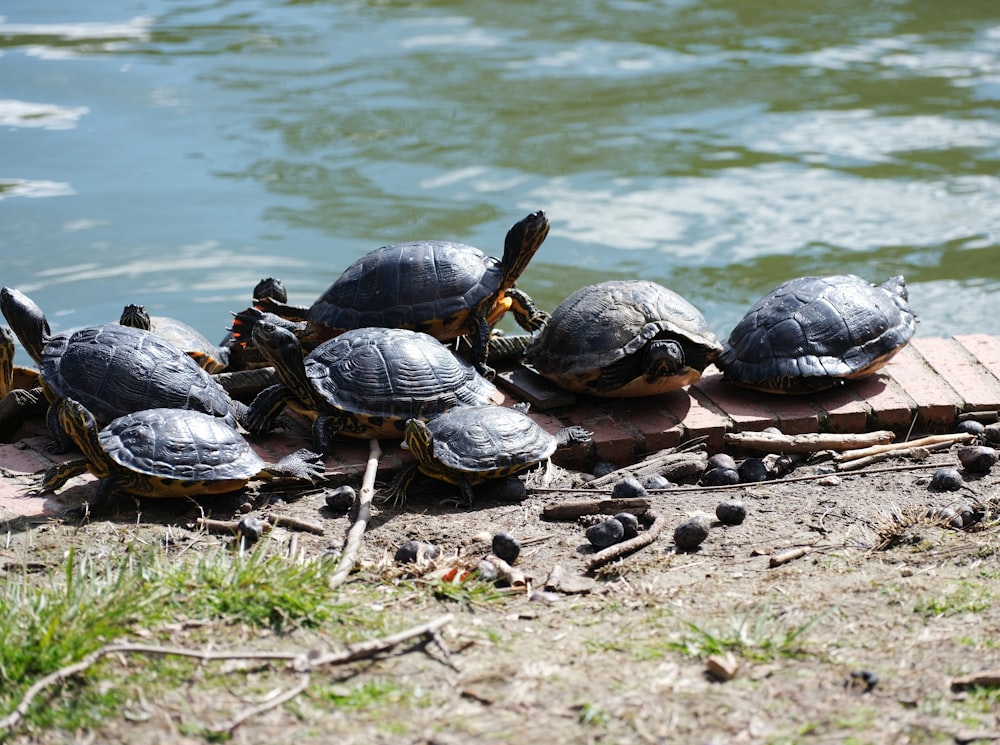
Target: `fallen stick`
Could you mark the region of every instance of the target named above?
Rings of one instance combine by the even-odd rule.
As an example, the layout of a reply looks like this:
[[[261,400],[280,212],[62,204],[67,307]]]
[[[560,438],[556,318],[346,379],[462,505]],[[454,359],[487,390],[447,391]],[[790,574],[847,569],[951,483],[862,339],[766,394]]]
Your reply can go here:
[[[201,652],[185,648],[118,642],[109,643],[84,656],[80,661],[60,668],[41,678],[29,687],[16,708],[0,720],[0,729],[11,730],[23,719],[35,698],[49,686],[62,682],[86,670],[107,655],[131,653],[155,656],[176,656],[196,659],[202,662],[236,660],[284,661],[298,672],[308,674],[322,666],[341,664],[372,656],[376,653],[390,649],[404,641],[424,635],[433,635],[454,618],[449,613],[427,622],[392,635],[352,645],[341,651],[313,656],[311,652],[293,653],[251,651]],[[257,707],[251,711],[250,716],[288,701],[284,694],[269,702],[266,708]],[[234,728],[248,717],[238,717],[231,722]],[[301,682],[294,690],[305,689]]]
[[[284,527],[319,535],[323,535],[325,531],[322,525],[295,517],[287,515],[270,514],[264,519],[273,527]]]
[[[585,571],[589,573],[602,566],[636,551],[654,542],[666,525],[666,517],[656,513],[648,513],[654,516],[653,524],[646,530],[635,537],[604,549],[591,557]]]
[[[800,558],[808,554],[810,549],[807,547],[799,547],[782,552],[771,556],[769,560],[769,567],[773,568],[778,567]]]
[[[998,669],[973,674],[961,677],[953,678],[950,685],[952,689],[960,689],[978,686],[988,686],[993,687],[1000,686],[1000,669]]]
[[[640,479],[653,474],[659,474],[671,480],[675,480],[702,473],[707,465],[708,455],[704,450],[675,452],[672,448],[652,454],[634,465],[622,468],[588,482],[588,487],[598,489],[615,484],[626,476],[633,476]]]
[[[908,450],[918,448],[929,448],[933,446],[942,446],[946,447],[958,443],[965,442],[975,439],[974,435],[967,433],[952,433],[948,434],[934,435],[908,441],[879,445],[874,445],[869,447],[845,451],[834,457],[837,462],[842,462],[884,453],[893,453],[903,450]]]
[[[325,532],[323,527],[316,523],[285,515],[268,515],[261,518],[266,531],[276,527],[283,527],[321,535]],[[209,532],[235,534],[239,532],[240,520],[221,520],[210,518],[197,518],[195,522],[197,526]]]
[[[594,514],[614,514],[625,511],[638,515],[644,514],[651,506],[650,500],[645,498],[630,498],[626,499],[580,500],[567,501],[547,505],[543,508],[542,519],[552,521],[566,521],[575,520],[582,516]]]
[[[506,581],[512,590],[523,591],[527,589],[527,578],[521,570],[511,566],[511,565],[493,554],[489,554],[485,560],[496,566],[498,577]]]
[[[886,430],[873,431],[875,432],[838,434],[830,433],[811,433],[796,435],[788,435],[779,433],[751,432],[725,433],[724,438],[725,442],[741,448],[768,452],[787,453],[809,453],[830,450],[842,450],[880,445],[892,442],[895,436],[893,432]]]
[[[902,458],[913,457],[926,453],[950,448],[953,443],[949,441],[920,446],[888,450],[861,457],[854,458],[837,464],[837,469],[841,471],[855,470],[879,463],[894,457]]]
[[[349,531],[344,549],[342,553],[335,572],[330,581],[330,586],[335,588],[344,582],[355,565],[363,536],[371,516],[371,505],[374,494],[374,486],[377,473],[378,462],[382,454],[378,439],[371,439],[369,457],[358,498],[357,516]]]

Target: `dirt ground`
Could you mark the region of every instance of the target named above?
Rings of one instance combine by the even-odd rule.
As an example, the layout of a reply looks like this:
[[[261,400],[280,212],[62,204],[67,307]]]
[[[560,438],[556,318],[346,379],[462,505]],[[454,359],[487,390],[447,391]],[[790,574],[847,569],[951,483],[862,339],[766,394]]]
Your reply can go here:
[[[518,502],[481,494],[471,509],[441,505],[450,488],[425,485],[402,510],[376,504],[361,550],[359,567],[342,589],[346,598],[361,598],[377,611],[421,622],[452,613],[440,636],[442,644],[404,645],[395,653],[338,667],[322,683],[346,691],[343,699],[304,694],[248,720],[232,733],[236,743],[597,743],[897,743],[1000,741],[1000,532],[997,472],[972,479],[959,492],[934,492],[927,485],[935,464],[956,465],[954,450],[917,462],[893,461],[865,472],[821,476],[820,466],[802,465],[786,479],[719,490],[686,486],[650,493],[651,508],[667,525],[654,543],[591,574],[585,568],[592,553],[581,522],[543,520],[545,506],[589,495],[537,489]],[[232,540],[196,529],[197,508],[164,500],[85,525],[43,522],[9,534],[6,554],[43,560],[71,544],[94,553],[112,553],[133,542],[163,545],[167,551],[198,552]],[[240,675],[264,675],[239,670],[227,691],[207,698],[191,690],[132,695],[124,712],[96,732],[50,732],[45,742],[193,743],[206,741],[190,726],[248,706]],[[502,530],[518,537],[523,549],[514,566],[526,575],[527,590],[485,599],[435,592],[435,570],[484,557],[490,550],[484,539]],[[318,490],[264,508],[322,525],[323,535],[275,528],[270,549],[309,559],[341,549],[351,518],[325,508],[325,492]],[[713,516],[708,538],[696,551],[678,553],[672,539],[674,527],[698,511]],[[392,564],[396,547],[413,538],[432,543],[442,552],[437,561],[417,567]],[[959,503],[975,509],[975,524],[957,530],[926,514],[929,509]],[[743,499],[748,517],[738,526],[723,526],[713,519],[719,501]],[[310,634],[299,631],[273,641],[277,647],[308,649]],[[296,682],[291,674],[276,674],[264,688],[286,690]],[[239,516],[239,500],[214,505],[216,517]],[[773,559],[793,548],[806,552],[776,567]],[[350,692],[381,691],[366,705]],[[217,649],[241,643],[236,637],[213,640]]]

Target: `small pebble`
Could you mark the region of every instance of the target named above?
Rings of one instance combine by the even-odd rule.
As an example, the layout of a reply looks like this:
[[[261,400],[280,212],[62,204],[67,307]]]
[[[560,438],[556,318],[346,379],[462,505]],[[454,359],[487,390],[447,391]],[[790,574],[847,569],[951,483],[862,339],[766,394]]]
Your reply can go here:
[[[432,544],[422,542],[415,540],[411,540],[401,545],[397,550],[394,557],[394,561],[398,563],[410,563],[415,562],[422,550],[424,558],[433,559],[437,557],[439,553],[438,548]]]
[[[983,435],[985,430],[985,425],[978,421],[972,419],[960,421],[956,427],[956,432],[971,434],[977,436]]]
[[[250,512],[254,509],[253,505],[249,502],[244,502],[237,507],[237,512],[241,514],[246,514]]]
[[[665,476],[658,474],[654,474],[648,477],[647,477],[643,485],[647,490],[666,489],[671,487],[671,483]]]
[[[498,533],[492,537],[492,551],[496,556],[509,564],[513,564],[519,556],[521,550],[521,546],[519,542],[515,537],[508,533]]]
[[[624,533],[623,534],[624,539],[630,539],[638,536],[638,520],[637,516],[629,512],[620,512],[613,518],[622,524]]]
[[[633,477],[626,477],[617,482],[614,486],[611,495],[612,499],[623,499],[644,498],[648,496],[646,489],[638,480]]]
[[[325,498],[325,503],[328,508],[338,513],[345,513],[352,507],[355,501],[356,495],[355,489],[348,485],[343,485],[334,489],[328,493]]]
[[[529,602],[540,602],[551,605],[561,601],[562,597],[559,593],[545,590],[535,590],[529,598]]]
[[[875,688],[879,681],[878,675],[868,670],[857,670],[851,672],[850,676],[852,680],[853,685],[860,687],[864,693],[868,693]]]
[[[998,458],[997,451],[991,447],[974,445],[960,447],[957,452],[959,460],[964,468],[971,473],[988,473],[997,462]]]
[[[237,535],[243,538],[247,544],[253,544],[263,535],[265,527],[263,521],[256,517],[252,516],[246,516],[239,521],[237,527]]]
[[[595,477],[602,477],[618,470],[618,466],[616,464],[606,461],[598,461],[595,465],[592,472]]]
[[[741,480],[737,469],[730,469],[722,467],[716,467],[708,470],[702,476],[702,484],[706,486],[718,486],[738,484]]]
[[[841,477],[831,474],[825,476],[817,481],[818,484],[822,486],[837,486],[841,484]]]
[[[706,471],[716,468],[723,468],[733,470],[737,470],[737,465],[733,457],[725,453],[719,453],[709,457],[706,466]]]
[[[954,491],[960,489],[964,483],[960,473],[957,469],[950,467],[943,467],[935,471],[930,482],[930,489],[938,491]]]
[[[733,500],[729,501],[718,503],[715,511],[717,519],[724,525],[738,525],[744,522],[746,515],[746,508],[744,502],[739,500]]]
[[[767,467],[763,460],[759,458],[747,458],[739,465],[738,469],[739,479],[741,483],[751,483],[766,481],[770,475]]]
[[[602,549],[620,542],[623,538],[624,534],[624,526],[616,519],[612,518],[596,525],[589,527],[586,531],[586,538],[596,549]]]
[[[709,533],[710,525],[707,518],[702,515],[698,515],[677,526],[673,536],[674,542],[678,549],[682,551],[689,551],[698,548],[705,540]]]
[[[481,559],[476,566],[476,572],[479,579],[488,582],[496,581],[497,575],[497,568],[493,563],[485,559]]]

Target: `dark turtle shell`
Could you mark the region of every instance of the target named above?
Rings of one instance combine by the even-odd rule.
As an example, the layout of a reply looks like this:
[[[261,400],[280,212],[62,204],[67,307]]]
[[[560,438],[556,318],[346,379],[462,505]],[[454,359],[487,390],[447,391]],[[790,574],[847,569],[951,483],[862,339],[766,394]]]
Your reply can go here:
[[[172,317],[149,315],[143,306],[128,305],[124,309],[119,321],[121,325],[145,329],[165,339],[193,358],[200,366],[210,373],[221,372],[227,368],[229,350],[212,344],[206,337],[190,325]]]
[[[306,375],[314,389],[330,408],[362,416],[369,420],[382,419],[397,435],[401,433],[406,420],[411,418],[428,419],[456,405],[484,406],[502,401],[502,395],[494,385],[477,373],[473,367],[459,358],[440,342],[426,334],[404,329],[363,328],[348,331],[320,345],[305,358]]]
[[[758,390],[787,393],[806,393],[826,389],[849,379],[871,374],[880,368],[909,341],[915,331],[916,318],[908,306],[908,294],[903,276],[894,276],[878,287],[855,275],[818,276],[802,277],[785,282],[757,302],[732,331],[716,363],[727,379],[737,384]]]
[[[441,340],[453,339],[468,332],[468,316],[485,301],[500,292],[504,271],[500,261],[469,245],[443,241],[424,241],[393,244],[375,250],[355,261],[313,305],[308,312],[308,320],[337,330],[367,327],[391,327],[424,331]]]
[[[108,324],[102,326],[86,327],[70,334],[60,334],[49,337],[43,347],[39,364],[42,379],[56,398],[71,397],[87,407],[99,422],[106,423],[123,414],[149,408],[177,408],[203,412],[235,424],[235,414],[232,400],[222,387],[190,357],[162,338],[150,332],[117,324]]]
[[[722,348],[701,312],[678,294],[654,282],[643,280],[613,280],[580,288],[561,303],[539,335],[526,349],[526,359],[539,373],[567,390],[611,397],[644,396],[671,391],[695,381]],[[644,361],[642,353],[652,341],[673,341],[678,354],[676,363],[670,370],[652,374]]]
[[[178,488],[203,488],[207,482],[246,482],[264,469],[265,463],[253,450],[241,434],[215,417],[198,412],[167,408],[155,408],[118,417],[98,433],[99,443],[111,460],[128,470],[158,479],[178,480]]]
[[[450,410],[426,423],[433,439],[433,458],[448,469],[463,472],[482,479],[506,476],[527,469],[551,456],[558,446],[557,438],[546,431],[530,417],[516,410],[504,407],[463,407]]]

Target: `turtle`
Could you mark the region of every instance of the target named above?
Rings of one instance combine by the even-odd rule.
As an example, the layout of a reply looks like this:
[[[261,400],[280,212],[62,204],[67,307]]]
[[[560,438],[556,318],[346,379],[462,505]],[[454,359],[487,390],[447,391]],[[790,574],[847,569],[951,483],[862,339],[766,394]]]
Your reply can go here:
[[[754,304],[731,332],[716,362],[726,380],[744,387],[765,392],[800,394],[810,393],[841,385],[844,381],[874,373],[907,344],[915,332],[916,318],[908,304],[908,291],[902,275],[893,276],[880,285],[874,285],[856,274],[799,277],[784,282]]]
[[[560,447],[591,442],[592,434],[581,426],[571,426],[551,435],[518,407],[457,407],[426,421],[415,419],[407,420],[403,441],[415,460],[398,474],[390,488],[389,494],[398,502],[402,501],[417,471],[459,487],[465,504],[473,504],[473,487],[488,480],[509,477],[530,469],[547,459]]]
[[[59,489],[71,478],[88,470],[100,480],[92,510],[104,508],[113,494],[119,492],[141,497],[178,497],[222,494],[239,490],[254,478],[287,477],[311,483],[325,475],[320,456],[307,450],[300,450],[272,464],[264,462],[240,433],[217,418],[201,412],[172,408],[154,408],[122,415],[101,429],[92,413],[79,402],[67,397],[60,400],[54,407],[61,426],[72,438],[85,456],[55,465],[46,471],[39,486],[39,493],[50,493]]]
[[[255,369],[268,366],[267,361],[253,348],[252,344],[241,344],[231,330],[226,335],[220,342],[219,346],[227,350],[228,354],[228,364],[227,368],[230,372]],[[252,292],[252,297],[254,302],[265,299],[272,299],[280,303],[287,303],[288,298],[286,288],[279,278],[267,277],[260,280],[255,286]]]
[[[43,413],[47,407],[45,397],[41,387],[38,371],[13,364],[16,350],[13,333],[5,327],[0,327],[0,441],[7,441],[17,430],[25,420],[34,415]]]
[[[124,414],[148,408],[166,407],[197,410],[220,418],[234,428],[242,409],[211,376],[190,357],[166,340],[150,332],[118,324],[85,327],[69,333],[52,334],[45,316],[35,302],[17,289],[4,287],[0,292],[0,309],[24,348],[39,367],[42,387],[50,404],[68,395],[90,409],[99,424],[103,425]],[[50,450],[63,453],[73,446],[72,439],[60,429],[54,407],[49,406],[47,420],[53,439]]]
[[[255,304],[259,310],[304,323],[300,334],[307,343],[328,339],[343,331],[365,327],[405,328],[424,332],[444,342],[468,335],[471,341],[473,362],[479,372],[490,378],[494,371],[485,363],[491,329],[509,309],[523,329],[536,332],[548,318],[515,283],[548,234],[550,224],[544,212],[537,210],[516,223],[507,233],[502,260],[488,256],[478,248],[460,243],[432,240],[391,244],[378,248],[356,260],[309,308],[295,307],[265,299]],[[245,339],[253,334],[236,321],[233,332]]]
[[[164,316],[151,316],[142,305],[129,304],[125,306],[119,320],[120,325],[148,330],[168,340],[191,357],[209,373],[213,374],[227,370],[229,353],[227,348],[214,345],[203,335],[191,326],[175,318]]]
[[[674,291],[649,280],[630,279],[606,281],[580,288],[560,303],[543,329],[527,346],[524,359],[540,374],[566,390],[611,398],[647,396],[672,391],[697,381],[705,368],[721,350],[721,346],[701,312]]]
[[[288,329],[262,320],[253,329],[254,344],[273,364],[282,382],[261,391],[252,401],[243,422],[251,434],[266,434],[285,405],[313,419],[313,440],[317,451],[328,452],[336,435],[358,438],[388,437],[401,439],[406,420],[413,418],[429,418],[455,406],[488,406],[502,402],[503,396],[497,388],[435,338],[417,331],[376,327],[350,330],[318,346],[303,359],[299,338]]]

